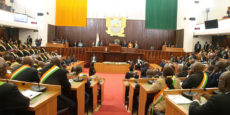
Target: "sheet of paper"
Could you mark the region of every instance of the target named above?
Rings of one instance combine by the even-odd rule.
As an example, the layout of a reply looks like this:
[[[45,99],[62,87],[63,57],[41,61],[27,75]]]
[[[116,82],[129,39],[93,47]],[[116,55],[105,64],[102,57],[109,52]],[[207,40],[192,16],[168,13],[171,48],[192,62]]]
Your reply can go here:
[[[26,91],[21,91],[21,92],[24,96],[29,98],[32,99],[37,96],[41,94],[43,92],[37,92],[30,90],[24,90]]]
[[[168,98],[172,101],[177,104],[188,104],[192,102],[192,101],[181,95],[167,95]]]

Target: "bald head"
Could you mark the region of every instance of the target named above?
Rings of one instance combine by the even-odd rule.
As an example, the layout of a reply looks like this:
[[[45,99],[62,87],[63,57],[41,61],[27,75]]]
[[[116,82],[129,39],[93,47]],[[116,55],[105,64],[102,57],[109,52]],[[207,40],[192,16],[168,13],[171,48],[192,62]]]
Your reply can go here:
[[[50,64],[57,65],[55,66],[60,66],[61,62],[60,61],[57,57],[53,57],[55,58],[52,58]]]
[[[204,68],[204,64],[203,66],[200,62],[198,62],[194,63],[191,67],[191,68],[194,73],[199,72],[203,72]]]
[[[218,86],[220,91],[224,93],[229,92],[230,90],[230,71],[225,71],[227,72],[222,73],[219,79],[219,81]]]
[[[25,58],[24,56],[23,63],[25,65],[33,66],[34,62],[31,56],[26,56]]]
[[[41,61],[39,61],[38,64],[38,66],[43,68],[45,65],[45,63]]]

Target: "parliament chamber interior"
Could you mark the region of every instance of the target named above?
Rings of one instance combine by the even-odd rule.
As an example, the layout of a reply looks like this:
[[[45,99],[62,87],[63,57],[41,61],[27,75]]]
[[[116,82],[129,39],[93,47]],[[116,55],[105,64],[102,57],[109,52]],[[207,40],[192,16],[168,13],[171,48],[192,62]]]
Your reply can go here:
[[[230,103],[230,0],[0,0],[0,115],[229,115]]]

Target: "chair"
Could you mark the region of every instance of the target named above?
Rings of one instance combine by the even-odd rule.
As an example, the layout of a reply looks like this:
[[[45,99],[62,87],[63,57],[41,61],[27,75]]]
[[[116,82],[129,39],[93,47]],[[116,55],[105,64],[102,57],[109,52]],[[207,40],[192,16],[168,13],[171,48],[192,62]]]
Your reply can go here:
[[[57,112],[57,115],[69,115],[69,108],[66,108],[62,109]]]

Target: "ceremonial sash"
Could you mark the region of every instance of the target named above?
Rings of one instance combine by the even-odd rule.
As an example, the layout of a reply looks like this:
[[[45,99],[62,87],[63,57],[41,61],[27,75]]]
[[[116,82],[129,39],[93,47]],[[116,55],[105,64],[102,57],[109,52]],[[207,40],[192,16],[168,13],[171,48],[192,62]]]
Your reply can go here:
[[[13,52],[11,52],[14,57],[18,57],[18,55],[17,55]]]
[[[17,62],[15,62],[11,64],[11,67],[13,67],[17,65],[19,65],[19,63]]]
[[[41,61],[45,61],[44,60],[40,54],[39,56],[41,60]]]
[[[42,70],[42,68],[40,67],[38,67],[37,70],[38,71]]]
[[[23,51],[28,52],[26,53],[30,54],[30,52],[26,50]]]
[[[17,48],[17,46],[15,45],[13,45],[16,50]]]
[[[47,59],[47,58],[44,54],[43,58],[44,57],[46,61]]]
[[[6,82],[0,82],[0,86],[4,84]]]
[[[23,56],[24,54],[20,49],[19,51]]]
[[[52,67],[47,71],[43,74],[40,80],[40,83],[44,83],[47,78],[48,78],[54,73],[60,69],[58,66],[55,65]]]
[[[0,44],[0,47],[1,45],[5,52],[6,50],[6,49],[4,45]]]
[[[6,61],[6,64],[11,64],[11,62],[10,61]]]
[[[165,85],[165,86],[159,93],[154,96],[153,104],[155,105],[161,102],[163,98],[163,94],[164,90],[168,89],[167,85]],[[172,83],[174,87],[176,77],[174,75],[173,77],[172,80],[173,78],[173,83]]]
[[[30,66],[28,65],[23,65],[20,67],[11,74],[11,80],[14,80],[15,78],[16,77],[22,72],[30,68]]]
[[[10,48],[11,50],[12,48],[12,47],[9,43],[7,44]]]
[[[198,89],[205,88],[208,80],[208,76],[204,71],[203,76],[204,74],[203,79],[200,85],[197,87]]]

